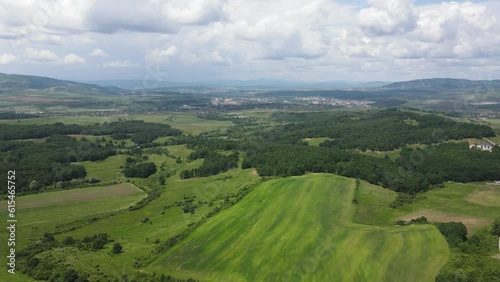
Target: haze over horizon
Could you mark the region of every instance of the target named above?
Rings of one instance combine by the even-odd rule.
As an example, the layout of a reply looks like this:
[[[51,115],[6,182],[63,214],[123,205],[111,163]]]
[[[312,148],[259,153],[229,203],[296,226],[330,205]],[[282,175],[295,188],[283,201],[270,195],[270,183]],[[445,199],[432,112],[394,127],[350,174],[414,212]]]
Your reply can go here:
[[[152,78],[156,80],[169,81],[253,80],[260,79],[318,82],[329,81],[398,81],[437,77],[447,77],[477,80],[500,79],[500,67],[498,63],[500,55],[500,3],[496,1],[481,1],[389,0],[348,1],[344,0],[286,1],[200,0],[188,1],[131,1],[126,6],[115,0],[97,1],[60,1],[0,1],[0,72],[37,75],[78,81]]]

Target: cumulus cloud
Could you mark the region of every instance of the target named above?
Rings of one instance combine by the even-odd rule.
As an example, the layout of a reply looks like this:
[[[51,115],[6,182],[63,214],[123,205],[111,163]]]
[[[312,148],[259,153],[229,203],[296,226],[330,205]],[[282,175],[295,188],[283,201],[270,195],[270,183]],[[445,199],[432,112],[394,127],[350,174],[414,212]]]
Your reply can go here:
[[[171,46],[166,49],[162,50],[163,49],[156,48],[152,51],[146,54],[145,59],[146,63],[153,64],[163,64],[168,63],[170,62],[170,58],[176,54],[178,50],[175,46]]]
[[[0,65],[2,65],[9,64],[18,60],[18,59],[15,55],[8,53],[2,53],[4,54],[0,55]]]
[[[187,1],[181,0],[159,1],[152,1],[130,0],[126,4],[118,0],[104,0],[44,1],[2,1],[0,7],[0,38],[24,38],[43,33],[60,33],[69,34],[89,32],[112,33],[127,31],[140,32],[150,32],[175,33],[184,25],[203,25],[222,20],[226,17],[223,8],[223,0],[201,0]]]
[[[500,28],[495,24],[500,12],[490,3],[470,3],[444,2],[438,5],[414,7],[410,1],[399,1],[399,5],[393,1],[385,1],[371,0],[372,7],[360,11],[358,21],[359,29],[363,34],[351,29],[350,36],[339,37],[342,52],[346,55],[357,57],[372,57],[386,60],[390,58],[397,59],[429,59],[474,58],[500,56]],[[412,15],[403,19],[396,15],[399,9],[401,15],[408,14]]]
[[[97,32],[112,33],[124,31],[175,33],[184,25],[204,25],[221,20],[223,17],[224,13],[221,9],[222,4],[217,0],[197,0],[188,2],[183,0],[161,1],[143,1],[137,0],[127,1],[126,5],[117,0],[103,0],[95,3],[86,15],[86,20],[89,28]]]
[[[84,59],[79,56],[75,54],[69,54],[63,58],[63,63],[66,64],[84,64],[86,63]]]
[[[56,54],[49,50],[43,49],[39,50],[32,48],[28,48],[26,49],[25,50],[25,55],[27,59],[31,61],[42,62],[47,62],[56,61],[58,60],[58,56]]]
[[[367,35],[374,36],[388,35],[405,33],[412,30],[417,26],[418,14],[414,9],[412,0],[368,0],[372,7],[361,10],[358,15],[358,21],[361,28]]]
[[[97,48],[93,50],[90,54],[90,56],[97,57],[108,57],[109,55],[104,51],[101,49]]]
[[[126,5],[117,0],[33,1],[0,1],[0,40],[7,49],[0,50],[0,65],[6,69],[13,66],[22,69],[24,63],[41,62],[55,68],[66,62],[78,63],[77,57],[57,57],[71,49],[75,54],[87,54],[92,58],[107,58],[104,63],[96,59],[87,62],[87,67],[95,67],[95,76],[111,73],[100,68],[121,68],[120,72],[131,77],[144,75],[138,66],[167,64],[173,76],[197,73],[201,76],[214,75],[244,78],[275,76],[320,79],[325,78],[352,79],[359,73],[358,79],[392,79],[387,77],[370,78],[380,70],[394,76],[413,75],[426,72],[432,68],[452,74],[454,70],[460,75],[484,65],[484,72],[500,69],[494,66],[500,56],[500,1],[475,2],[440,0],[426,1],[395,0],[340,1],[324,0],[209,0],[127,1]],[[76,72],[82,68],[71,68]]]
[[[184,42],[190,42],[182,47],[183,53],[191,52],[190,56],[183,54],[182,58],[187,58],[191,61],[196,60],[227,64],[238,62],[242,63],[251,60],[263,60],[280,61],[292,59],[311,59],[320,58],[327,53],[332,39],[338,31],[341,24],[350,21],[351,6],[343,6],[328,0],[319,0],[307,1],[303,0],[291,1],[278,0],[274,1],[252,1],[234,0],[222,10],[228,15],[225,21],[192,31],[185,35]]]
[[[121,68],[136,67],[140,66],[139,64],[126,60],[117,60],[113,61],[110,61],[103,64],[104,67],[115,68]]]

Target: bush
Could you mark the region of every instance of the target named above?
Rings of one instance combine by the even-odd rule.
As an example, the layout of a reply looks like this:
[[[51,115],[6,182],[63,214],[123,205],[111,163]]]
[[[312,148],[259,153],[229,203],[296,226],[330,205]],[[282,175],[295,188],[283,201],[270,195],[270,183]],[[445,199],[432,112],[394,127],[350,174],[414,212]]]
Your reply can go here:
[[[492,227],[491,234],[496,236],[500,236],[500,218],[496,218],[492,225]]]
[[[407,223],[407,222],[403,220],[400,220],[396,221],[396,224],[402,226],[406,225]]]
[[[122,246],[121,244],[117,242],[118,243],[114,243],[112,250],[113,253],[118,254],[123,252],[122,250]]]
[[[124,174],[126,177],[130,177],[147,178],[151,175],[157,172],[157,170],[156,165],[152,162],[148,162],[146,163],[142,163],[134,165],[132,165],[124,169]]]
[[[75,239],[69,236],[65,238],[62,243],[67,246],[72,245],[76,243]]]
[[[447,223],[437,223],[437,227],[446,239],[450,247],[458,247],[459,244],[467,240],[467,230],[465,225],[461,222],[449,222]]]
[[[426,217],[425,216],[421,216],[421,217],[413,219],[411,219],[410,223],[420,224],[424,224],[428,223],[428,221]]]

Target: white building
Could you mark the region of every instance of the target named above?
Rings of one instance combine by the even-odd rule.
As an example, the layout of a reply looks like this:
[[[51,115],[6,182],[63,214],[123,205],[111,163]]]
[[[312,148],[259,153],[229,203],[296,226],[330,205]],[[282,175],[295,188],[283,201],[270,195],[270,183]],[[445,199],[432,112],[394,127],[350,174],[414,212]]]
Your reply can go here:
[[[473,149],[474,148],[479,149],[483,151],[487,151],[491,152],[493,148],[493,145],[485,143],[482,143],[478,144],[469,144],[469,149]]]

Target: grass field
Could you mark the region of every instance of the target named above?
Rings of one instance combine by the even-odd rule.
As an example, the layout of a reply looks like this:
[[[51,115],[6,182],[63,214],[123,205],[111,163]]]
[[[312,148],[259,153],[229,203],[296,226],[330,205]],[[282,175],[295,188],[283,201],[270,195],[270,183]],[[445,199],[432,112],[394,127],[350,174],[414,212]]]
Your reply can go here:
[[[191,277],[207,281],[432,281],[439,270],[446,262],[449,249],[444,239],[434,227],[427,225],[404,227],[377,227],[351,223],[355,208],[351,202],[354,191],[354,180],[325,174],[314,174],[305,176],[268,181],[258,186],[240,203],[210,219],[187,238],[159,258],[146,270],[172,273],[180,277]]]
[[[19,247],[27,245],[32,239],[44,234],[44,232],[53,232],[56,225],[66,223],[87,216],[101,214],[125,209],[145,196],[143,191],[128,184],[118,184],[118,185],[84,188],[22,196],[17,198],[17,210],[16,217],[18,220],[18,229],[17,231]],[[7,210],[0,210],[0,218],[7,218]],[[7,234],[2,230],[0,235],[3,239]],[[7,206],[6,201],[0,201],[1,206]]]
[[[144,192],[128,184],[119,184],[117,185],[77,189],[62,191],[42,193],[41,194],[22,196],[17,198],[17,205],[16,219],[18,220],[16,231],[16,249],[19,250],[36,241],[46,232],[53,233],[58,225],[66,224],[85,217],[122,210],[135,203],[145,196]],[[0,272],[0,281],[33,281],[31,278],[18,272],[16,275],[8,274],[4,266]],[[7,233],[5,228],[0,231],[0,241],[7,242]],[[2,209],[0,212],[0,218],[7,218],[7,210]],[[6,207],[5,201],[1,201],[0,205]],[[0,261],[4,262],[5,258]]]
[[[78,203],[102,199],[105,199],[117,197],[126,197],[144,193],[139,189],[129,184],[116,184],[114,185],[99,187],[94,187],[78,189],[67,190],[28,195],[21,197],[18,206],[21,210],[35,208],[50,206],[72,205]]]
[[[439,222],[462,221],[467,227],[469,234],[473,234],[477,230],[490,224],[496,217],[500,217],[500,209],[498,208],[500,200],[500,186],[490,185],[478,183],[448,183],[446,187],[429,191],[423,195],[413,203],[396,209],[390,208],[389,205],[396,197],[396,193],[361,181],[359,197],[359,205],[354,218],[355,222],[372,225],[392,225],[396,220],[400,219],[407,220],[423,216],[427,217],[429,221]]]
[[[126,155],[116,155],[108,158],[100,162],[92,162],[88,161],[82,162],[77,162],[73,164],[82,165],[87,169],[87,178],[94,178],[98,179],[102,182],[106,182],[113,181],[117,179],[125,179],[121,171],[120,167],[124,164],[127,157]]]
[[[500,207],[500,185],[493,185],[491,184],[477,189],[473,192],[467,195],[465,199],[470,202],[486,206],[495,206]]]
[[[318,146],[322,143],[327,140],[331,140],[330,138],[326,138],[322,137],[324,138],[307,138],[302,140],[306,142],[310,145],[313,146]]]
[[[421,211],[422,213],[430,210],[444,213],[452,215],[448,220],[440,215],[440,221],[459,221],[461,215],[465,224],[467,226],[469,234],[473,233],[479,228],[486,226],[495,218],[500,216],[500,210],[497,206],[485,205],[487,200],[477,203],[470,201],[470,195],[488,189],[488,185],[484,184],[460,183],[448,183],[445,188],[433,190],[425,194],[426,198],[404,207],[401,209],[410,212],[417,212]]]

